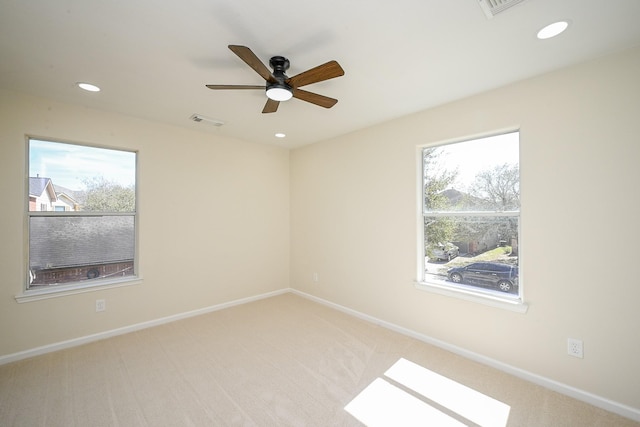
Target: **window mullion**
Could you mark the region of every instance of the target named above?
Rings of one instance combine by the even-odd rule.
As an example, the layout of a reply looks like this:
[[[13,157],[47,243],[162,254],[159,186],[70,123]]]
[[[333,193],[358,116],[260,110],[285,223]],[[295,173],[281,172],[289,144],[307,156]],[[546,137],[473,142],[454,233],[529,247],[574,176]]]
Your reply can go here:
[[[521,213],[518,211],[424,211],[422,216],[437,217],[518,217]]]
[[[103,212],[81,211],[29,211],[28,214],[31,217],[93,217],[116,216],[135,216],[135,212]]]

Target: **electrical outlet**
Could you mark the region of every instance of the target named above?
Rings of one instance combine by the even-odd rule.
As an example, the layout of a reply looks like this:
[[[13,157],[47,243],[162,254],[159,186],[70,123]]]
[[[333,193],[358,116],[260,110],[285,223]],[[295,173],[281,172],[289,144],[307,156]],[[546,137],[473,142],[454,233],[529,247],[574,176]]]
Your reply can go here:
[[[96,312],[101,312],[106,310],[106,301],[103,299],[97,299],[95,304]]]
[[[319,282],[319,274],[316,272],[314,272],[312,276],[313,283],[314,282]]]
[[[579,358],[583,358],[583,343],[581,340],[577,339],[569,338],[568,341],[568,354],[575,357]]]

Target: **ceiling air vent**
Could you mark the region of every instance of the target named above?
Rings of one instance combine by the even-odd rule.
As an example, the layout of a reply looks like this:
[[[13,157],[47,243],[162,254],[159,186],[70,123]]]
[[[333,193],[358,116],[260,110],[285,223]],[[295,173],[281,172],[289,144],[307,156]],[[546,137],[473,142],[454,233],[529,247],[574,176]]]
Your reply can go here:
[[[215,126],[220,126],[224,125],[224,122],[220,120],[212,118],[207,117],[199,114],[194,114],[189,118],[192,120],[196,122],[207,122],[212,124]]]
[[[481,7],[488,19],[492,18],[496,15],[515,5],[524,1],[525,0],[478,0]]]

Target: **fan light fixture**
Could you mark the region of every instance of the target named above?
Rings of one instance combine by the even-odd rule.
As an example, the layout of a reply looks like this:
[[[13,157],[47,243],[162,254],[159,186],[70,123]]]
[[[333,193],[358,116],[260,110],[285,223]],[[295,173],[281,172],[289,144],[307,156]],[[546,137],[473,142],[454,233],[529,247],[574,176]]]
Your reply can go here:
[[[267,97],[275,101],[286,101],[292,98],[293,95],[291,90],[288,86],[284,84],[277,83],[267,86],[266,93]]]

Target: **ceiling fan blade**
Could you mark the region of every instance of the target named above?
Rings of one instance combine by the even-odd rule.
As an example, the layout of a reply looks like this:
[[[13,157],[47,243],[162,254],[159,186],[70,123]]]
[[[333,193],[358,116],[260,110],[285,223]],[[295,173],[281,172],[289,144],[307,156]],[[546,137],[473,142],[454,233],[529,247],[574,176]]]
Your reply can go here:
[[[266,86],[262,85],[223,85],[209,84],[205,86],[210,89],[216,90],[229,89],[260,89],[264,90]]]
[[[295,88],[310,84],[330,79],[344,75],[344,71],[340,65],[334,60],[308,70],[290,78],[285,82]]]
[[[314,93],[299,89],[293,89],[293,97],[297,98],[310,103],[321,106],[325,108],[330,108],[336,104],[339,100],[328,97]]]
[[[276,82],[275,78],[270,71],[249,48],[245,46],[233,45],[228,45],[229,49],[233,51],[234,53],[268,82]]]
[[[262,113],[273,113],[277,111],[280,102],[268,98],[268,99],[262,111]]]

